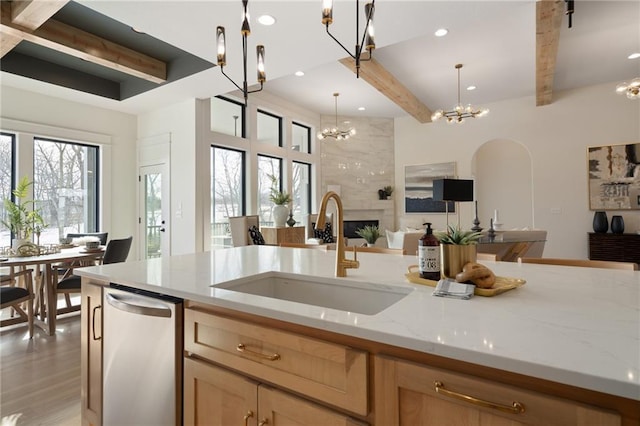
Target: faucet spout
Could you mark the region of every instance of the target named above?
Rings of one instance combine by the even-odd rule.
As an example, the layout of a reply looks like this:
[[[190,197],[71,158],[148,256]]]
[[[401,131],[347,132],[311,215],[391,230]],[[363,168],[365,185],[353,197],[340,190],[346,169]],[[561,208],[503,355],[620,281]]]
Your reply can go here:
[[[346,259],[345,252],[345,246],[343,225],[344,217],[342,202],[338,194],[332,191],[328,191],[323,197],[320,206],[318,216],[316,223],[316,229],[320,230],[324,228],[326,220],[326,213],[328,201],[332,198],[336,204],[337,214],[336,226],[337,228],[336,255],[336,266],[335,277],[347,277],[346,269],[359,269],[359,262],[356,258],[352,259]]]

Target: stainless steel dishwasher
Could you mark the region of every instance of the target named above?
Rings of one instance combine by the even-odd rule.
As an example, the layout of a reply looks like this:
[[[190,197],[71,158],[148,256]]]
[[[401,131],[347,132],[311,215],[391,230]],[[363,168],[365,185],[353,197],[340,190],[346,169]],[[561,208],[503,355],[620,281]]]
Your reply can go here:
[[[104,426],[141,425],[182,425],[182,354],[183,300],[173,297],[131,288],[112,283],[104,292],[103,383],[103,422]]]

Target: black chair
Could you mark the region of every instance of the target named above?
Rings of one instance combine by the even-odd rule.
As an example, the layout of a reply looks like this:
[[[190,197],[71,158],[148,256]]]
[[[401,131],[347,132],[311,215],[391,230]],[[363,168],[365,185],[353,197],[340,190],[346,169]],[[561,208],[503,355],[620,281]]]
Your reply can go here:
[[[71,305],[70,296],[71,293],[79,293],[81,290],[81,277],[75,275],[72,275],[59,281],[56,285],[56,301],[58,294],[65,294],[66,306],[65,308],[58,310],[56,305],[53,308],[56,315],[76,311],[80,309],[80,305]],[[103,264],[108,264],[124,262],[127,258],[131,247],[133,237],[121,239],[113,239],[109,241],[106,247],[104,255],[101,262]]]
[[[0,326],[11,325],[26,321],[28,324],[29,338],[33,338],[34,324],[34,297],[32,275],[32,269],[26,269],[15,273],[12,267],[9,275],[3,275],[0,284],[0,310],[10,307],[14,309],[18,316],[5,319],[0,322]],[[24,282],[24,287],[14,285],[20,282]],[[25,312],[22,306],[25,302],[27,306],[27,311]]]
[[[108,236],[108,232],[98,232],[96,233],[69,233],[65,236],[68,238],[76,238],[87,237],[91,236],[92,237],[96,237],[100,239],[100,245],[106,245],[107,243]]]

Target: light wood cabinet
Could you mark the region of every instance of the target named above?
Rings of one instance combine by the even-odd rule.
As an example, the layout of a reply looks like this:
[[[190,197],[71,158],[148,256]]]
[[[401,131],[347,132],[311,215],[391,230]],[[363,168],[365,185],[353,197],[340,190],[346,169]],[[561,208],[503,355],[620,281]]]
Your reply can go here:
[[[306,240],[305,235],[305,226],[283,227],[269,227],[263,226],[261,228],[261,232],[265,240],[265,243],[271,245],[278,245],[282,243],[305,243]]]
[[[94,282],[82,277],[81,308],[81,320],[82,324],[81,341],[81,390],[82,424],[86,425],[98,426],[102,424],[102,305],[102,288],[105,283]]]
[[[622,424],[620,414],[605,411],[599,408],[474,377],[382,356],[377,356],[375,362],[375,401],[376,423],[384,426],[403,425],[440,425],[447,424],[464,426],[537,425],[589,425],[610,426]]]
[[[322,425],[331,426],[355,426],[364,424],[345,415],[257,382],[223,368],[202,361],[186,358],[184,364],[184,422],[185,426],[196,425],[225,426],[233,424],[249,426],[277,426],[281,425],[294,426]]]
[[[185,331],[184,338],[185,350],[190,353],[258,379],[293,391],[365,417],[369,413],[368,398],[367,352],[318,339],[217,315],[188,306],[185,310]]]

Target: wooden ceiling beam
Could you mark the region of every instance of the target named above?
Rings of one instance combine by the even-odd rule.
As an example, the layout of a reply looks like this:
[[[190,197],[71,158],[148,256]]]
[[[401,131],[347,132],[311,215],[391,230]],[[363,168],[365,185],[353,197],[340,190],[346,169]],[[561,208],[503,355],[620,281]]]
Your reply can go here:
[[[564,1],[560,0],[538,0],[536,3],[536,106],[542,106],[552,103],[554,73],[555,72],[560,33],[560,29],[564,12]]]
[[[44,23],[63,7],[70,0],[14,0],[10,2],[11,4],[11,22],[33,30],[39,27]]]
[[[427,123],[431,122],[432,111],[425,105],[396,78],[378,62],[374,58],[371,61],[361,62],[360,71],[360,77],[413,117],[420,123]],[[351,56],[338,61],[355,73],[355,62]]]
[[[167,78],[167,66],[164,62],[87,32],[55,20],[49,20],[33,30],[17,24],[11,21],[11,12],[7,6],[10,2],[2,1],[2,15],[0,21],[0,31],[3,42],[2,53],[6,55],[4,43],[5,39],[12,41],[23,40],[85,60],[99,65],[159,84],[166,82]]]

